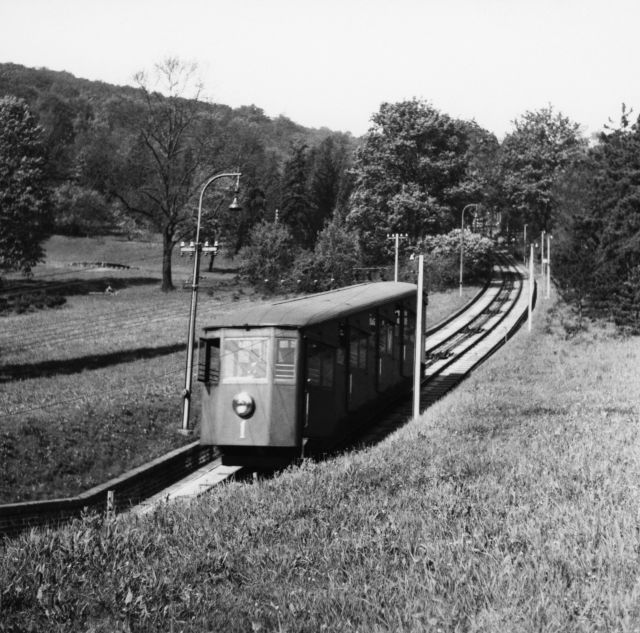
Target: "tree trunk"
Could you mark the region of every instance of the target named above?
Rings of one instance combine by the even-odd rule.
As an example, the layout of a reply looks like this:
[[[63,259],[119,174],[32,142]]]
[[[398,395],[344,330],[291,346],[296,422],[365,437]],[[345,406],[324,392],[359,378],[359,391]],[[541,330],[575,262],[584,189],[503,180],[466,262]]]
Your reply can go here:
[[[165,292],[175,290],[172,280],[172,252],[174,245],[174,243],[170,236],[165,232],[163,235],[163,252],[162,275],[162,283],[161,290]]]

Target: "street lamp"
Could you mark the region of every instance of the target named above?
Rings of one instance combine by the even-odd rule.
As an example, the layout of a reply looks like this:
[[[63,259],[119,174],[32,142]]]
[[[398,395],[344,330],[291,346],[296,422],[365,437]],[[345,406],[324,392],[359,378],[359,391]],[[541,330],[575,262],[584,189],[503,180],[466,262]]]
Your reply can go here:
[[[237,200],[239,189],[239,179],[242,174],[238,172],[216,174],[206,181],[200,193],[196,231],[196,239],[187,246],[181,246],[181,251],[192,253],[194,258],[191,302],[188,334],[186,367],[185,376],[185,387],[182,394],[183,400],[183,417],[180,432],[186,435],[191,433],[189,426],[192,381],[193,361],[194,335],[197,306],[197,297],[201,252],[214,252],[218,245],[209,246],[207,242],[204,247],[200,243],[200,232],[203,196],[205,191],[210,184],[221,178],[236,178],[236,183],[234,199],[229,208],[231,210],[240,210],[241,208]]]
[[[472,207],[477,209],[478,203],[474,203],[468,204],[463,208],[461,215],[461,226],[460,249],[460,263],[459,286],[459,295],[462,296],[463,280],[463,254],[464,232],[464,214],[466,210]]]
[[[526,251],[527,245],[527,230],[528,224],[526,223],[524,224],[523,245],[523,261],[526,268],[527,262],[527,255]]]

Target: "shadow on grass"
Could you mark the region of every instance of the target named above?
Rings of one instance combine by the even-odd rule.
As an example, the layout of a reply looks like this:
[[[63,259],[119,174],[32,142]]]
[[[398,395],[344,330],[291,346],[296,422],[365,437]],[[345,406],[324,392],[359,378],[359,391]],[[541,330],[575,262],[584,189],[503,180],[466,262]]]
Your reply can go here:
[[[85,370],[91,370],[103,368],[114,365],[148,359],[171,354],[186,349],[186,344],[181,343],[157,347],[147,347],[98,355],[90,355],[72,359],[44,361],[30,364],[13,364],[0,366],[0,383],[4,383],[19,379],[29,379],[79,373]]]

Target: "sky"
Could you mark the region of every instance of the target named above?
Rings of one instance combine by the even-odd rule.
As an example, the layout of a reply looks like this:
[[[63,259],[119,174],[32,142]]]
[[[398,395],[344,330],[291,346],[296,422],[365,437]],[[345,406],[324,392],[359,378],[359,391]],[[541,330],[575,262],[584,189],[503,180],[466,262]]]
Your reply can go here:
[[[349,132],[357,137],[366,132],[381,104],[417,98],[454,117],[475,121],[502,139],[525,112],[550,106],[581,125],[586,137],[595,133],[611,120],[618,122],[623,102],[640,114],[639,0],[101,0],[0,0],[0,61],[67,71],[78,77],[120,85],[132,84],[135,72],[148,71],[169,56],[196,63],[209,100],[233,106],[255,104],[271,117],[283,115],[302,125]]]

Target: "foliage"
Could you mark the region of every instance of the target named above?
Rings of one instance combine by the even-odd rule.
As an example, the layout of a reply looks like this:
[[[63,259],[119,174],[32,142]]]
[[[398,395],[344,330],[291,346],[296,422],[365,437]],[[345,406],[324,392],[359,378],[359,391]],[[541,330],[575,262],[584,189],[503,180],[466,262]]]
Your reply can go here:
[[[94,189],[84,186],[71,183],[67,181],[55,189],[52,193],[52,202],[56,210],[55,217],[55,229],[57,233],[65,235],[98,235],[104,233],[106,229],[112,229],[117,222],[117,216],[112,206],[108,204],[104,196]]]
[[[263,221],[251,228],[248,244],[241,249],[238,256],[240,263],[240,276],[253,285],[261,289],[272,292],[281,288],[291,269],[296,256],[297,249],[292,235],[288,227],[282,223]]]
[[[599,224],[592,214],[594,178],[596,173],[594,161],[586,157],[566,170],[560,177],[554,187],[554,196],[558,202],[558,212],[551,247],[552,271],[554,279],[564,299],[577,310],[577,326],[582,328],[584,316],[594,315],[599,304],[596,298],[599,287],[603,284],[607,266],[599,251],[600,237]]]
[[[49,234],[51,228],[50,215],[50,196],[44,177],[45,160],[42,129],[38,125],[25,101],[12,97],[0,98],[0,271],[22,270],[27,275],[33,266],[43,258],[42,242]]]
[[[14,294],[0,295],[0,315],[13,312],[20,314],[37,310],[55,308],[65,304],[66,298],[57,294],[50,294],[40,290],[36,290],[32,292],[21,292]]]
[[[359,231],[366,262],[374,264],[385,258],[389,248],[386,238],[387,233],[407,233],[413,244],[427,235],[448,231],[455,226],[461,209],[467,204],[480,202],[479,162],[471,162],[471,148],[480,146],[485,140],[488,154],[490,135],[473,124],[454,119],[423,102],[413,100],[393,104],[385,103],[372,118],[373,124],[358,151],[354,167],[355,179],[350,212],[347,218],[349,225]]]
[[[202,88],[195,77],[198,68],[172,57],[156,66],[153,82],[142,72],[135,76],[144,97],[144,115],[138,125],[138,136],[126,158],[126,166],[121,187],[112,190],[130,214],[141,218],[163,235],[162,290],[172,290],[171,255],[173,248],[191,226],[193,211],[198,193],[212,167],[213,157],[200,127],[199,95]],[[168,93],[166,97],[156,90]]]
[[[528,224],[528,234],[532,236],[552,229],[555,224],[558,206],[554,191],[554,186],[564,170],[583,156],[586,149],[586,141],[581,137],[578,125],[549,106],[538,111],[529,111],[514,122],[515,130],[506,136],[500,148],[500,168],[505,230],[521,233],[524,224]]]
[[[461,242],[461,229],[455,229],[446,234],[425,237],[413,249],[416,254],[420,253],[424,255],[425,274],[429,287],[434,290],[440,290],[458,285],[459,281]],[[463,280],[467,283],[484,283],[491,271],[494,259],[494,243],[489,239],[465,229],[463,239]]]
[[[127,235],[160,228],[164,233],[165,267],[174,244],[182,236],[192,239],[198,187],[210,175],[239,168],[242,173],[240,200],[243,212],[228,213],[229,193],[226,187],[209,187],[203,202],[203,235],[220,241],[230,253],[236,254],[245,243],[251,227],[263,219],[273,219],[284,197],[282,171],[295,145],[308,145],[308,170],[304,186],[311,209],[319,209],[307,231],[311,247],[338,190],[336,205],[343,205],[349,190],[347,171],[354,140],[350,135],[306,128],[282,116],[272,119],[254,105],[235,108],[199,100],[199,86],[180,81],[194,78],[191,67],[173,58],[158,66],[160,84],[153,83],[153,78],[138,74],[138,87],[118,86],[76,78],[69,73],[27,68],[14,64],[0,64],[0,95],[14,95],[24,98],[43,126],[43,143],[48,160],[45,166],[45,179],[55,192],[52,207],[57,230],[78,234],[123,233]],[[158,182],[167,183],[172,194],[166,196]],[[166,273],[164,286],[171,286]]]
[[[350,135],[335,133],[321,141],[318,145],[312,148],[310,157],[309,196],[316,211],[312,219],[314,231],[318,234],[325,223],[335,216],[339,219],[344,219],[348,209],[348,201],[353,185],[353,180],[351,171],[354,148]]]
[[[585,158],[566,170],[558,182],[554,192],[563,207],[558,216],[557,238],[554,242],[553,270],[563,294],[577,308],[579,324],[584,316],[603,316],[611,319],[624,330],[630,332],[638,331],[639,296],[637,290],[640,279],[637,272],[640,265],[640,126],[638,122],[631,123],[630,114],[623,105],[620,123],[616,128],[609,127],[598,139]]]
[[[313,251],[304,251],[296,258],[289,282],[290,288],[305,292],[317,292],[353,284],[356,280],[356,268],[361,265],[361,255],[357,235],[348,229],[338,221],[334,220],[325,227],[320,233]]]
[[[309,169],[308,145],[304,144],[299,144],[292,148],[292,155],[284,165],[283,174],[282,197],[279,219],[288,226],[295,241],[304,248],[312,247],[315,237],[312,217],[316,211],[310,198],[308,189]]]

